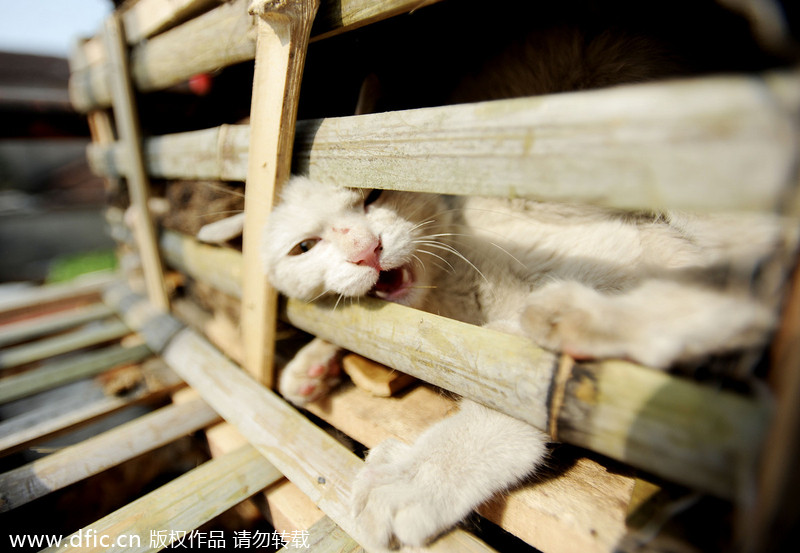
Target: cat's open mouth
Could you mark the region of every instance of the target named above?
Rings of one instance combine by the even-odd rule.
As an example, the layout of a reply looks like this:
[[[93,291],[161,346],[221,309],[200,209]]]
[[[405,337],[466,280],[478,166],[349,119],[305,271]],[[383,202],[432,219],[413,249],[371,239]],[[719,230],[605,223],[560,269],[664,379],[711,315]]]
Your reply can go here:
[[[406,265],[395,269],[385,270],[380,272],[378,281],[369,294],[388,301],[397,301],[407,295],[413,285],[414,279],[411,269]]]

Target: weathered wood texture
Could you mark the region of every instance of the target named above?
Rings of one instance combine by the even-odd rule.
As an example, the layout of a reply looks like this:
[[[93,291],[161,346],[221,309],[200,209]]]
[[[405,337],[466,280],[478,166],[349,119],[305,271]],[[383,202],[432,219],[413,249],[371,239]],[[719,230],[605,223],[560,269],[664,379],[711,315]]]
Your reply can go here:
[[[109,55],[110,69],[109,77],[111,88],[113,109],[116,126],[128,163],[129,173],[126,175],[132,208],[135,214],[134,234],[142,265],[148,296],[153,304],[163,310],[169,310],[169,300],[164,278],[155,231],[148,207],[149,192],[149,181],[142,151],[142,138],[138,117],[134,92],[129,72],[128,53],[124,37],[124,31],[119,14],[114,14],[106,20],[104,28],[104,44]]]
[[[99,294],[107,285],[118,277],[112,272],[100,272],[83,276],[67,283],[47,285],[24,290],[12,297],[7,297],[0,301],[0,322],[8,323],[34,315],[41,311],[56,311],[68,307],[75,307],[95,301],[99,298]]]
[[[227,421],[234,425],[251,444],[307,495],[338,525],[358,541],[359,535],[347,502],[351,483],[363,462],[328,434],[301,415],[272,391],[260,385],[248,374],[240,369],[195,332],[185,329],[174,337],[163,352],[163,359]],[[121,310],[121,315],[132,328],[143,330],[159,314],[142,300],[138,302],[125,286],[110,288],[105,296],[107,304]],[[453,551],[464,552],[491,551],[482,542],[462,531],[456,530],[436,542],[431,551]]]
[[[796,172],[800,89],[800,72],[782,72],[746,77],[712,77],[502,101],[299,122],[296,135],[294,171],[340,185],[444,193],[580,201],[621,208],[673,208],[709,211],[738,209],[799,214]],[[156,176],[191,178],[244,179],[248,127],[234,126],[150,139],[146,146],[148,169]],[[94,146],[89,155],[94,170],[107,176],[126,172],[116,148]]]
[[[500,495],[480,507],[478,513],[542,551],[549,553],[599,553],[612,551],[626,532],[625,518],[634,483],[630,475],[588,458],[567,459],[557,456],[548,460],[549,471],[559,475],[554,478],[547,478]],[[387,400],[375,397],[354,386],[348,386],[329,397],[309,405],[308,410],[369,448],[389,438],[409,442],[414,440],[424,429],[457,410],[456,403],[429,387],[419,386],[397,398]]]
[[[141,384],[129,393],[119,396],[107,396],[76,409],[72,408],[65,413],[61,411],[59,404],[51,404],[4,421],[0,423],[0,455],[7,455],[33,444],[89,423],[134,405],[159,401],[185,384],[173,372],[159,363],[148,363],[139,368]]]
[[[674,481],[730,499],[743,490],[738,478],[751,469],[767,424],[767,408],[751,399],[705,387],[694,382],[626,362],[614,361],[563,366],[560,375],[558,358],[521,337],[508,335],[370,298],[363,298],[358,305],[338,305],[334,310],[334,302],[306,303],[288,299],[286,315],[291,324],[350,350],[521,419],[546,432],[555,433],[558,439],[587,448]],[[550,394],[555,379],[562,381],[564,394]]]
[[[0,326],[0,347],[5,347],[9,345],[40,337],[79,326],[83,324],[110,316],[112,312],[108,307],[102,304],[94,304],[44,316]]]
[[[41,360],[57,355],[104,343],[124,337],[131,332],[124,323],[118,320],[112,320],[96,326],[94,325],[64,334],[9,348],[0,351],[0,369],[6,369]]]
[[[197,399],[192,402],[165,407],[45,457],[0,475],[0,512],[8,511],[76,482],[178,439],[182,436],[203,428],[219,420],[219,416],[201,400]]]
[[[208,462],[64,539],[64,545],[42,550],[46,552],[58,552],[67,550],[117,552],[123,553],[160,551],[172,543],[183,538],[183,545],[190,546],[190,533],[201,525],[259,491],[280,477],[280,473],[252,447],[245,446],[234,452]],[[72,537],[85,535],[108,536],[105,547],[100,543],[81,541],[79,547],[68,546]],[[202,490],[202,501],[198,501],[198,490]],[[138,542],[127,538],[139,536]]]
[[[260,382],[271,388],[275,379],[273,364],[274,346],[277,316],[277,292],[266,280],[260,253],[264,226],[273,206],[280,188],[290,177],[292,152],[299,94],[310,30],[319,5],[319,0],[293,0],[273,5],[259,0],[252,4],[259,17],[255,67],[250,119],[252,123],[248,159],[248,166],[245,193],[245,216],[243,234],[243,269],[241,323],[243,334],[245,367]]]
[[[224,4],[177,27],[136,45],[133,49],[131,62],[136,88],[144,92],[162,89],[181,82],[198,73],[210,72],[237,63],[254,59],[256,48],[256,22],[247,10],[250,0],[236,0]],[[324,3],[319,20],[313,31],[315,35],[328,36],[422,7],[438,0],[331,0]],[[89,65],[74,63],[75,70],[70,77],[70,95],[73,106],[82,111],[110,105],[111,94],[107,81],[108,71],[104,57],[100,55]]]
[[[77,380],[96,375],[115,366],[139,362],[152,354],[146,345],[130,347],[116,345],[97,351],[86,352],[77,357],[48,363],[41,367],[24,373],[0,379],[0,403],[12,401]]]

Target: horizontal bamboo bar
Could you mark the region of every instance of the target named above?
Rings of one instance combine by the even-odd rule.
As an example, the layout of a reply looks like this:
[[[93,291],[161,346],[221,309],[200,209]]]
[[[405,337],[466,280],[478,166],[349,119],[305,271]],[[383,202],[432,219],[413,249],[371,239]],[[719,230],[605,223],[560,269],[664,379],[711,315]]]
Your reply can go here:
[[[244,446],[234,452],[205,463],[156,490],[65,538],[61,546],[41,550],[45,552],[58,552],[68,550],[129,553],[160,551],[180,537],[185,535],[185,546],[189,545],[190,533],[201,525],[254,494],[281,477],[280,473],[251,446]],[[69,546],[74,536],[107,536],[106,544],[82,541],[79,547]],[[151,535],[164,536],[164,541],[151,540]],[[129,537],[139,537],[138,543]]]
[[[131,333],[125,324],[118,320],[111,320],[100,325],[87,327],[72,332],[9,348],[0,351],[0,369],[8,369],[57,355],[104,343],[121,338]]]
[[[163,359],[227,421],[237,427],[240,433],[338,525],[358,541],[359,536],[348,503],[351,483],[363,462],[333,438],[299,413],[275,393],[261,385],[192,330],[186,329],[175,336],[163,351]],[[120,314],[132,328],[144,332],[145,327],[158,317],[158,312],[123,286],[114,286],[105,295],[105,300],[111,307],[120,310]],[[460,530],[456,530],[434,543],[431,551],[475,552],[492,550],[476,538]]]
[[[39,368],[19,374],[0,379],[0,404],[12,401],[71,382],[96,375],[113,367],[125,364],[139,362],[152,355],[148,347],[142,344],[137,346],[127,347],[120,345],[113,346],[97,351],[87,352],[77,357],[47,364]]]
[[[86,301],[97,298],[100,292],[111,282],[118,277],[114,272],[98,272],[79,277],[68,282],[34,287],[22,291],[18,294],[0,300],[0,321],[10,320],[21,315],[64,303],[71,304],[77,304],[81,301]]]
[[[253,60],[255,56],[255,20],[248,12],[249,0],[236,0],[224,4],[181,25],[134,46],[131,53],[132,72],[136,88],[143,92],[163,89],[186,80],[195,74],[216,71],[221,68],[245,61]],[[313,31],[314,35],[328,36],[409,11],[434,2],[436,0],[381,0],[377,1],[351,0],[331,0],[323,5],[319,20]],[[70,95],[73,106],[82,111],[108,106],[112,100],[108,82],[108,70],[102,58],[86,68],[74,71],[70,78]],[[80,68],[81,64],[76,63],[75,67]]]
[[[108,307],[102,304],[94,304],[62,312],[55,313],[0,326],[0,347],[4,347],[24,341],[76,327],[89,322],[110,316],[112,312]]]
[[[167,444],[185,435],[205,427],[219,420],[219,416],[203,400],[198,399],[187,403],[167,406],[98,435],[0,475],[0,512],[6,512],[55,491],[108,469],[132,458]]]
[[[707,211],[728,210],[776,211],[796,215],[800,213],[797,190],[797,117],[800,112],[800,72],[789,71],[753,76],[711,77],[519,99],[299,122],[296,134],[294,171],[346,186],[397,189],[425,192],[531,198],[543,200],[587,202],[619,208],[671,208]],[[150,139],[145,146],[147,170],[160,178],[245,179],[249,130],[245,125],[224,127]],[[95,172],[112,177],[126,173],[118,145],[90,147],[89,159]]]
[[[132,406],[159,401],[185,384],[171,371],[164,366],[148,364],[141,372],[143,385],[138,386],[133,392],[122,396],[107,396],[78,408],[73,408],[65,413],[59,411],[60,404],[50,404],[4,421],[0,422],[0,456],[10,454],[36,443],[59,435]]]
[[[562,405],[554,421],[551,416],[553,381],[558,373],[557,358],[523,338],[493,331],[379,300],[363,297],[357,305],[338,305],[326,301],[310,304],[288,299],[285,315],[293,325],[362,355],[526,421],[547,433],[556,427],[558,439],[593,450],[675,482],[731,499],[742,490],[739,478],[753,467],[767,423],[766,407],[750,399],[714,389],[652,369],[618,361],[578,364],[561,375],[567,383]],[[202,273],[193,277],[203,280]]]

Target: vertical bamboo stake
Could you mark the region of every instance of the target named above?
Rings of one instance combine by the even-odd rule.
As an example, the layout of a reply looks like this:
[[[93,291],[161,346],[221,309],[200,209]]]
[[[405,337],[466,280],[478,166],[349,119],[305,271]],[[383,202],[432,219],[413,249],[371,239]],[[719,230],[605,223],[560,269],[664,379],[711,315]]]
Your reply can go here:
[[[118,14],[113,14],[106,21],[104,29],[104,41],[109,59],[113,110],[120,139],[128,159],[129,169],[127,180],[132,206],[135,211],[136,223],[133,230],[142,263],[147,291],[150,302],[159,309],[165,311],[169,309],[169,305],[161,261],[158,251],[156,233],[148,210],[149,184],[142,151],[142,140],[138,122],[133,89],[128,66],[127,47],[122,26]]]
[[[271,209],[278,189],[288,178],[291,168],[291,151],[293,146],[299,89],[312,22],[319,5],[319,0],[254,0],[249,11],[258,17],[258,31],[251,115],[251,132],[245,196],[245,222],[243,236],[243,280],[242,321],[245,367],[257,380],[271,387],[274,379],[272,370],[277,307],[277,293],[265,280],[260,248],[264,225]]]

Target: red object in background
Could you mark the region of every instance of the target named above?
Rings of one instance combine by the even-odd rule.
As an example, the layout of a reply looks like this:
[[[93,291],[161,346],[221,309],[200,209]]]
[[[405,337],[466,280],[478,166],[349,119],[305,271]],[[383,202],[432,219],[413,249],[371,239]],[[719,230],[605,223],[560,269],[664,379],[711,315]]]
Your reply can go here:
[[[206,73],[202,73],[190,77],[188,84],[191,91],[196,94],[202,96],[207,94],[210,92],[212,85],[212,77]]]

